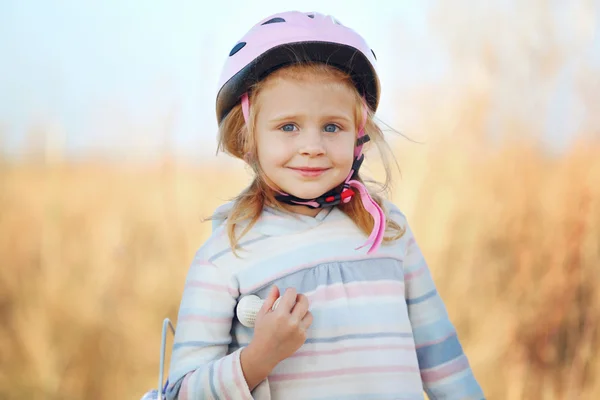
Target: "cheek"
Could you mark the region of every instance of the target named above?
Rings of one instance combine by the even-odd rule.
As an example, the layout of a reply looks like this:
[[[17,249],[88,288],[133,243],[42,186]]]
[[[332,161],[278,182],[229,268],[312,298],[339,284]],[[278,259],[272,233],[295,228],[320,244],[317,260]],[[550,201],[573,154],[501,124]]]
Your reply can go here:
[[[330,148],[328,152],[330,159],[339,167],[350,168],[353,162],[354,154],[354,138],[349,140],[344,140],[343,142],[339,142],[332,146]]]
[[[280,141],[264,137],[262,138],[258,138],[257,147],[258,158],[261,165],[264,168],[282,166],[289,158],[289,150],[285,144]]]

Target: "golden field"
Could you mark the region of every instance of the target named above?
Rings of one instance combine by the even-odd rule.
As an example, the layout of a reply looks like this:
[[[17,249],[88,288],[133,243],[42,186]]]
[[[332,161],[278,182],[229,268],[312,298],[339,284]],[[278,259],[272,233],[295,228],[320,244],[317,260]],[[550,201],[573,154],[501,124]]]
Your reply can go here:
[[[161,323],[164,316],[175,320],[185,274],[196,249],[209,234],[209,223],[200,222],[222,201],[235,194],[249,179],[241,168],[191,167],[168,161],[156,168],[129,167],[98,163],[46,165],[42,163],[3,164],[0,173],[0,250],[2,266],[0,280],[0,399],[136,399],[157,383]],[[533,143],[520,142],[477,149],[454,145],[442,138],[428,146],[402,142],[396,152],[404,178],[397,179],[392,198],[404,209],[415,231],[475,372],[490,399],[597,399],[600,395],[598,347],[600,336],[600,145],[591,141],[579,143],[560,156],[547,156]]]

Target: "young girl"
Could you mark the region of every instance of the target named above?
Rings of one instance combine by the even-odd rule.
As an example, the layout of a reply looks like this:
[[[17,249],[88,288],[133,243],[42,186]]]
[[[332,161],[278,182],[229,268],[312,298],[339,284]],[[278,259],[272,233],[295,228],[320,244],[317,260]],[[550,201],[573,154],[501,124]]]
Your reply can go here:
[[[359,173],[365,142],[385,146],[383,135],[372,119],[379,102],[380,87],[375,68],[376,57],[362,37],[333,18],[316,13],[288,12],[270,16],[251,29],[231,50],[223,72],[216,107],[220,133],[220,149],[247,162],[256,173],[253,182],[234,201],[219,208],[213,216],[213,234],[198,251],[188,273],[179,312],[166,393],[167,399],[423,399],[423,389],[431,399],[482,399],[484,395],[471,370],[424,259],[403,214],[394,205],[367,191]],[[253,329],[243,326],[236,316],[236,304],[247,295],[256,295],[265,300]]]

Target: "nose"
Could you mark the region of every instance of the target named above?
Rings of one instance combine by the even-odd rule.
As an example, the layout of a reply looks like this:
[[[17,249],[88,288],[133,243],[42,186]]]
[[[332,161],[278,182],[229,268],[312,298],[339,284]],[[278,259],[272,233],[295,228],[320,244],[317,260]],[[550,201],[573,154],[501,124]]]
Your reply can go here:
[[[321,156],[326,154],[326,150],[323,142],[323,138],[319,129],[312,129],[309,131],[305,131],[303,135],[301,135],[301,142],[299,148],[299,153],[305,156],[314,157]]]

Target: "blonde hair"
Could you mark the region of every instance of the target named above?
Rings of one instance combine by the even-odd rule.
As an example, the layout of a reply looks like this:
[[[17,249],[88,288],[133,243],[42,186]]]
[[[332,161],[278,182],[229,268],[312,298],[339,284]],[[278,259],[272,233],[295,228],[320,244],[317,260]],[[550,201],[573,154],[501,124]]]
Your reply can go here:
[[[240,240],[258,220],[266,204],[283,210],[282,205],[276,200],[273,189],[273,185],[262,171],[259,162],[256,158],[257,148],[255,137],[255,123],[260,107],[256,100],[264,87],[278,77],[283,77],[297,80],[319,78],[332,82],[348,85],[354,89],[356,100],[355,120],[358,127],[362,116],[363,102],[349,75],[338,69],[322,63],[299,63],[275,71],[265,79],[256,83],[250,90],[249,98],[251,106],[248,124],[244,120],[241,104],[237,104],[219,124],[218,147],[217,152],[221,151],[247,162],[254,170],[255,176],[251,184],[238,195],[227,215],[215,215],[209,219],[226,218],[227,232],[232,250],[235,254]],[[381,155],[385,172],[385,180],[379,191],[385,191],[390,186],[391,176],[388,153],[393,159],[393,155],[385,140],[382,131],[375,122],[373,113],[369,110],[365,127],[365,132],[377,147]],[[359,195],[355,195],[350,202],[336,206],[354,221],[358,228],[368,236],[372,231],[374,224],[373,218],[364,207]],[[384,243],[396,240],[404,234],[404,230],[386,214],[386,230],[390,235],[384,237]],[[383,208],[383,199],[371,189],[368,189],[373,199]],[[244,230],[236,237],[236,227],[244,222],[248,222]],[[359,172],[357,180],[365,184]]]

